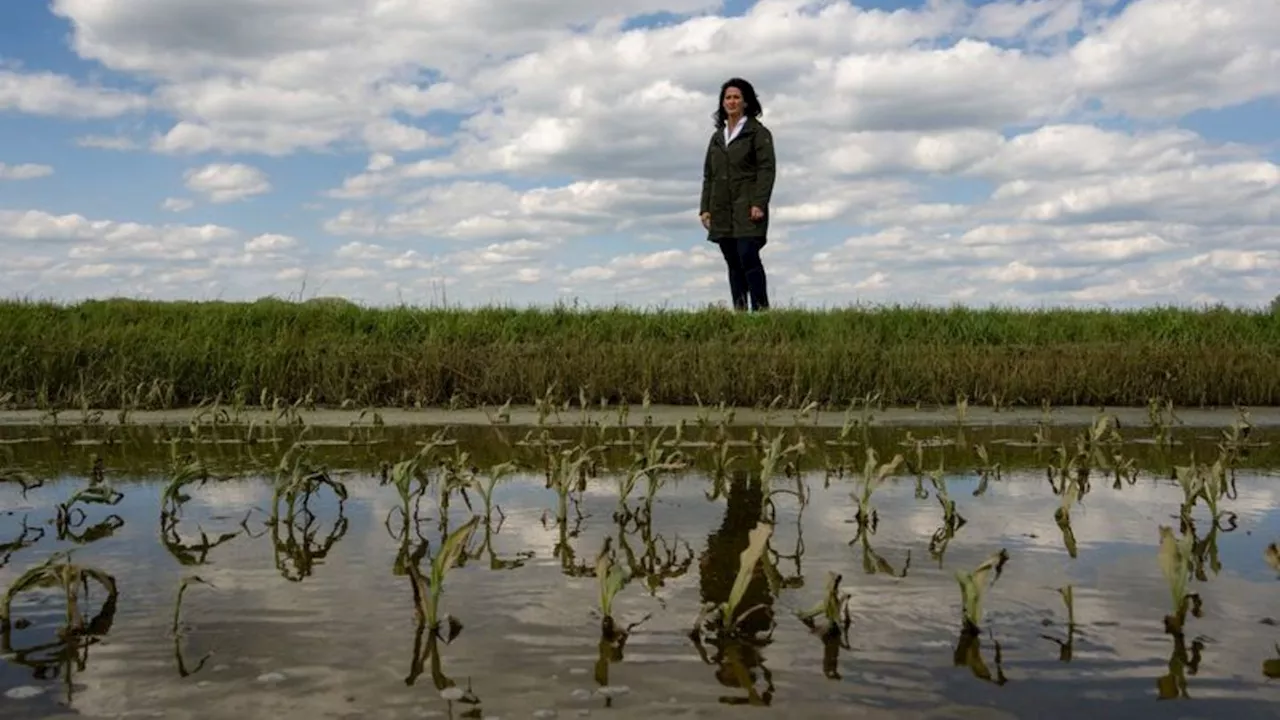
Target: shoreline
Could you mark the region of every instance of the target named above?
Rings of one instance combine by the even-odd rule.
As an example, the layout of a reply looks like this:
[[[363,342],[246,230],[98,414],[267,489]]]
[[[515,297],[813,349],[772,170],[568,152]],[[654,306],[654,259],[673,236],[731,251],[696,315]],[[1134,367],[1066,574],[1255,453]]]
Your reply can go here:
[[[297,417],[304,425],[327,428],[373,425],[374,412],[385,426],[404,427],[480,426],[539,427],[539,411],[534,405],[512,406],[506,422],[492,422],[490,416],[497,416],[498,407],[452,409],[444,407],[404,408],[321,408],[297,411]],[[1014,407],[996,410],[988,406],[970,406],[960,422],[955,407],[939,408],[890,407],[870,410],[870,427],[1010,426],[1034,426],[1045,417],[1042,408]],[[731,427],[754,426],[840,428],[849,420],[861,421],[862,411],[813,411],[802,417],[798,410],[767,411],[744,407],[724,409],[733,416],[726,424]],[[723,420],[719,406],[654,405],[647,410],[639,406],[631,406],[625,425],[642,428],[648,415],[654,426],[695,425],[702,421],[715,425]],[[1049,423],[1056,427],[1082,427],[1090,425],[1101,411],[1116,417],[1122,428],[1150,427],[1147,407],[1118,407],[1064,406],[1049,409]],[[1242,417],[1233,407],[1175,408],[1171,428],[1226,429]],[[199,412],[204,412],[200,426],[211,426],[207,408],[186,408],[129,411],[127,426],[187,426]],[[98,420],[85,424],[82,409],[59,410],[56,425],[65,427],[119,426],[119,408],[96,408],[89,410]],[[0,410],[0,427],[25,427],[52,425],[45,410]],[[246,408],[237,413],[223,405],[232,420],[218,425],[270,425],[279,414],[268,409]],[[1248,407],[1249,421],[1256,428],[1280,427],[1280,406]],[[572,408],[547,415],[544,427],[580,428],[584,415],[579,408]],[[619,420],[618,407],[592,408],[586,415],[588,423],[615,426]],[[288,418],[274,424],[288,426]]]

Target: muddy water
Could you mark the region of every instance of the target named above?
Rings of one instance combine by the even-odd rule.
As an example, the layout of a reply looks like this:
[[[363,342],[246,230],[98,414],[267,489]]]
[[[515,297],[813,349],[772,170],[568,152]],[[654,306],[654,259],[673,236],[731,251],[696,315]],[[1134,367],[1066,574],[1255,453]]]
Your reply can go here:
[[[1280,657],[1280,578],[1264,561],[1264,547],[1280,538],[1280,484],[1262,467],[1238,471],[1235,498],[1223,501],[1236,520],[1214,534],[1201,506],[1193,529],[1205,578],[1191,584],[1204,603],[1179,640],[1163,629],[1171,595],[1155,558],[1160,524],[1176,529],[1181,490],[1156,472],[1119,485],[1099,477],[1071,515],[1077,553],[1072,558],[1052,514],[1060,502],[1033,461],[1021,463],[977,496],[978,476],[956,462],[945,483],[965,522],[944,545],[933,541],[943,516],[930,484],[904,477],[875,491],[876,531],[858,534],[852,481],[801,468],[807,501],[782,493],[771,498],[775,532],[768,551],[786,586],[776,593],[761,576],[750,585],[744,605],[765,604],[746,624],[754,640],[690,639],[700,604],[726,598],[748,535],[766,508],[760,485],[739,474],[730,479],[726,496],[708,499],[712,483],[701,471],[667,479],[646,515],[618,522],[618,476],[605,471],[569,500],[565,522],[557,522],[557,496],[536,473],[517,473],[496,486],[488,522],[481,520],[464,563],[446,575],[441,610],[458,618],[463,630],[447,644],[419,637],[411,580],[395,571],[401,549],[398,493],[378,480],[375,457],[395,462],[413,449],[395,442],[350,448],[331,457],[349,497],[322,488],[309,502],[310,515],[268,524],[271,495],[266,461],[224,454],[221,468],[244,465],[238,477],[191,488],[176,526],[161,522],[165,445],[109,447],[64,442],[11,443],[0,465],[37,468],[45,483],[25,494],[12,482],[0,488],[0,588],[60,550],[73,549],[72,561],[113,575],[119,595],[105,613],[97,585],[79,605],[92,630],[69,645],[57,636],[67,617],[62,592],[47,587],[16,596],[0,660],[0,717],[14,718],[73,716],[190,718],[667,717],[1121,718],[1277,717],[1280,682],[1263,676],[1264,661]],[[986,599],[978,661],[957,656],[962,610],[955,571],[971,569],[1003,547],[1010,558]],[[588,573],[607,535],[635,576],[615,600],[614,614],[623,625],[640,621],[621,650],[601,649],[597,583]],[[837,572],[850,595],[848,647],[828,648],[792,614],[821,600],[828,572]],[[434,487],[419,501],[413,549],[428,539],[426,567],[440,548],[442,516],[453,529],[484,508],[474,491],[471,511],[457,494],[442,513]],[[93,452],[103,457],[107,479],[123,495],[115,505],[83,505],[58,539],[57,505],[88,484]],[[1074,592],[1074,634],[1058,588],[1071,584]],[[184,576],[207,581],[187,586],[174,633],[175,602]],[[1170,462],[1185,462],[1194,442],[1171,449]],[[446,701],[439,689],[454,685],[466,691],[462,700]],[[643,482],[632,496],[631,508],[643,507]],[[773,489],[795,488],[797,480],[778,477]],[[1161,688],[1185,696],[1160,702]],[[925,465],[946,454],[933,448]]]

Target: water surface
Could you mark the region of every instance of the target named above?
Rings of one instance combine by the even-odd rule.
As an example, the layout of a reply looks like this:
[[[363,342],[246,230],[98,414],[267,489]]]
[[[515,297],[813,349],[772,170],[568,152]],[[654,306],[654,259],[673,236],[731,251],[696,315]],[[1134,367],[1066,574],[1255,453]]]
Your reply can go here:
[[[463,624],[453,642],[430,642],[415,619],[412,581],[395,570],[403,545],[396,489],[381,482],[379,461],[396,462],[416,450],[412,442],[350,446],[326,456],[349,495],[342,503],[326,488],[308,502],[312,516],[269,523],[275,455],[254,464],[227,447],[186,444],[182,452],[225,453],[219,471],[238,476],[192,488],[176,525],[160,520],[169,446],[138,444],[130,449],[64,442],[12,443],[0,466],[37,469],[46,482],[24,494],[14,482],[0,487],[0,588],[60,550],[73,549],[72,562],[111,573],[119,587],[114,610],[98,618],[92,645],[59,655],[57,632],[67,618],[61,593],[47,588],[17,595],[0,665],[0,706],[6,719],[59,716],[196,718],[639,717],[1151,718],[1277,717],[1280,682],[1263,676],[1263,662],[1279,656],[1280,580],[1263,558],[1266,544],[1280,540],[1280,486],[1264,467],[1237,470],[1235,498],[1223,501],[1236,520],[1215,533],[1200,507],[1193,528],[1203,575],[1191,588],[1203,598],[1203,616],[1190,618],[1181,641],[1164,631],[1171,595],[1156,559],[1160,525],[1179,531],[1180,488],[1160,470],[1118,484],[1099,476],[1071,515],[1077,552],[1071,557],[1052,512],[1060,505],[1040,466],[1007,470],[978,497],[978,473],[959,466],[945,473],[947,490],[966,522],[942,548],[934,539],[943,516],[932,486],[905,473],[873,494],[876,530],[859,533],[852,494],[861,481],[801,466],[798,477],[774,477],[773,489],[806,488],[806,502],[778,493],[766,504],[759,481],[741,471],[760,462],[748,452],[718,498],[705,468],[670,476],[641,516],[617,520],[619,473],[605,469],[572,494],[563,523],[557,520],[558,497],[538,472],[519,471],[495,487],[493,510],[475,533],[465,563],[446,574],[441,608]],[[769,553],[786,585],[776,594],[761,574],[752,582],[746,603],[767,605],[748,622],[754,641],[689,638],[701,604],[727,597],[747,536],[763,514],[776,522]],[[962,617],[956,570],[970,570],[1003,547],[1010,558],[986,599],[979,667],[956,657]],[[607,535],[635,576],[616,599],[614,613],[622,624],[638,621],[620,654],[601,645],[594,561]],[[791,613],[820,601],[829,571],[839,573],[850,598],[849,646],[833,654]],[[453,496],[442,513],[434,484],[420,501],[410,545],[436,555],[442,533],[485,511],[477,492]],[[89,483],[96,453],[109,484],[123,494],[115,505],[89,505],[59,532],[56,506]],[[1076,633],[1070,635],[1060,587],[1073,586]],[[1184,696],[1160,700],[1160,679],[1185,680]],[[79,610],[92,619],[104,596],[93,586]],[[457,683],[474,703],[442,699],[440,688]],[[185,588],[176,635],[173,608],[184,577],[205,580]],[[481,471],[503,451],[475,447]],[[1169,462],[1185,462],[1191,443],[1170,450]],[[631,508],[643,507],[644,482],[631,495]],[[933,448],[924,456],[928,467],[947,452]]]

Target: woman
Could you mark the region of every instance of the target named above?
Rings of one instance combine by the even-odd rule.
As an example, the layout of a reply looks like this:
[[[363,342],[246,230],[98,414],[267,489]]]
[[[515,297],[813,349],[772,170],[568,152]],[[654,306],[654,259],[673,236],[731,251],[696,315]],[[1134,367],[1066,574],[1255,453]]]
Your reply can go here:
[[[752,310],[763,310],[769,307],[766,276],[759,253],[767,242],[768,208],[776,176],[776,163],[771,132],[757,119],[763,111],[752,84],[740,78],[732,78],[721,86],[719,107],[714,115],[716,131],[712,134],[705,157],[700,210],[701,222],[708,232],[708,240],[719,245],[727,265],[733,307],[744,311],[750,298]]]

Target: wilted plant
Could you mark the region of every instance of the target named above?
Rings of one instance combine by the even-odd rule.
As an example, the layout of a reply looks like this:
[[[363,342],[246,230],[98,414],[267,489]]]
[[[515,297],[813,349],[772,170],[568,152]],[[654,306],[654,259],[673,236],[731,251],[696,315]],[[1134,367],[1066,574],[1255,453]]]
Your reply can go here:
[[[100,457],[95,456],[89,484],[73,493],[68,499],[57,505],[56,526],[60,535],[65,535],[67,529],[79,524],[85,517],[84,511],[75,506],[79,504],[116,506],[123,498],[123,493],[116,490],[106,481]],[[76,520],[75,512],[81,513]]]
[[[762,515],[774,507],[771,500],[774,494],[781,493],[794,495],[803,504],[805,500],[802,483],[797,483],[797,490],[773,489],[772,482],[778,470],[778,466],[790,457],[802,455],[807,447],[802,439],[783,449],[783,435],[780,431],[769,442],[761,459],[760,475],[764,502],[762,506]]]
[[[853,494],[858,506],[856,520],[860,526],[869,526],[874,528],[878,521],[875,510],[871,504],[871,498],[874,491],[884,483],[888,477],[892,475],[903,462],[904,458],[901,454],[896,454],[890,462],[878,464],[876,452],[869,446],[866,451],[866,461],[862,475],[862,486],[860,492]]]
[[[980,635],[980,625],[983,618],[983,601],[985,593],[998,579],[1009,558],[1007,550],[1003,549],[992,555],[971,572],[958,571],[955,573],[961,592],[963,619],[963,633],[975,636]]]
[[[943,515],[943,526],[949,533],[953,533],[965,525],[967,521],[957,510],[955,501],[951,499],[948,494],[943,470],[940,462],[939,468],[930,472],[930,479],[935,490],[935,495],[942,509]]]
[[[1001,477],[1001,468],[999,462],[992,462],[984,444],[975,444],[974,450],[979,462],[978,464],[979,482],[972,494],[976,497],[984,495],[991,480],[999,481]]]
[[[1171,597],[1172,613],[1164,618],[1166,632],[1177,635],[1182,633],[1188,611],[1199,617],[1201,603],[1199,595],[1191,592],[1189,588],[1193,576],[1192,537],[1188,535],[1175,536],[1171,527],[1161,525],[1159,529],[1160,541],[1158,553],[1158,559],[1161,570],[1169,586]]]
[[[612,607],[613,600],[629,579],[627,569],[623,566],[616,563],[612,547],[613,537],[606,536],[601,550],[597,557],[596,566],[596,575],[599,586],[599,601],[601,614],[608,633],[611,634],[611,628],[613,624]]]
[[[101,615],[113,614],[118,594],[115,577],[97,568],[72,564],[70,552],[54,552],[44,563],[29,569],[13,581],[0,601],[0,627],[7,634],[12,617],[12,602],[20,594],[30,589],[56,587],[62,590],[66,603],[65,611],[67,623],[65,633],[72,635],[87,631],[93,632],[92,628],[86,628],[78,607],[81,597],[81,589],[86,595],[90,579],[100,585],[107,594]]]
[[[1079,483],[1067,477],[1060,492],[1061,503],[1054,513],[1054,520],[1062,533],[1065,546],[1071,558],[1077,558],[1077,543],[1071,523],[1071,508],[1079,500],[1080,492]]]
[[[577,484],[586,480],[588,464],[593,460],[593,455],[602,448],[596,447],[584,447],[579,445],[565,450],[557,451],[550,449],[546,452],[546,471],[547,487],[554,490],[558,496],[557,520],[562,523],[567,519],[569,496]]]
[[[617,562],[616,554],[612,546],[613,538],[607,535],[596,560],[595,573],[597,579],[599,596],[599,611],[601,615],[601,638],[614,644],[627,635],[639,623],[635,623],[624,629],[619,628],[613,612],[613,602],[618,594],[632,578],[627,567]]]
[[[477,514],[461,526],[452,531],[444,540],[438,553],[431,559],[427,577],[424,578],[418,563],[426,552],[427,544],[423,544],[419,554],[406,565],[407,572],[412,582],[417,616],[432,633],[437,633],[441,625],[439,611],[445,576],[466,553],[467,547],[481,518]],[[461,624],[450,615],[450,638],[454,637],[461,628]]]
[[[1170,399],[1153,396],[1148,401],[1147,411],[1149,424],[1153,431],[1154,440],[1159,445],[1168,445],[1171,441],[1171,425],[1181,422],[1174,411],[1174,404]]]
[[[837,634],[843,629],[847,631],[851,621],[847,606],[852,594],[840,590],[841,574],[829,570],[823,599],[813,607],[802,611],[796,611],[797,618],[811,630],[825,638]],[[819,616],[824,620],[823,625],[818,623]]]
[[[852,622],[847,607],[851,595],[840,590],[841,574],[829,571],[823,600],[810,609],[796,612],[797,617],[814,633],[820,637],[824,646],[823,659],[823,671],[825,676],[831,679],[841,679],[838,664],[840,649],[851,649],[848,632]]]
[[[485,476],[483,482],[478,475],[471,478],[471,486],[477,490],[481,497],[485,512],[485,521],[488,522],[495,507],[501,516],[502,509],[493,504],[493,492],[497,485],[518,469],[516,463],[507,461],[493,466]]]
[[[270,523],[275,524],[280,517],[279,511],[282,500],[286,509],[283,517],[291,521],[299,510],[310,515],[308,502],[316,491],[321,487],[327,486],[336,494],[340,501],[344,501],[349,497],[346,488],[342,482],[331,477],[327,471],[320,467],[311,463],[309,459],[309,447],[300,443],[295,443],[281,458],[276,470]],[[297,506],[299,498],[303,501],[301,507]]]
[[[712,490],[706,494],[708,499],[713,501],[717,499],[724,493],[725,483],[728,477],[732,466],[739,458],[731,453],[732,447],[727,433],[722,432],[720,438],[715,445],[715,452],[713,456]]]
[[[1222,519],[1226,518],[1228,527],[1222,528],[1226,530],[1233,529],[1237,521],[1235,513],[1220,509],[1220,503],[1229,493],[1229,482],[1224,457],[1219,457],[1211,466],[1197,463],[1193,455],[1189,466],[1175,466],[1175,477],[1184,493],[1184,499],[1181,509],[1182,519],[1185,523],[1190,521],[1193,508],[1202,500],[1209,512],[1210,520],[1215,526],[1223,527]]]
[[[1041,637],[1052,641],[1060,646],[1060,662],[1071,662],[1073,655],[1074,637],[1077,632],[1074,611],[1074,589],[1072,585],[1067,585],[1057,590],[1063,600],[1067,613],[1067,621],[1066,625],[1067,637],[1064,641],[1050,635],[1041,635]]]

